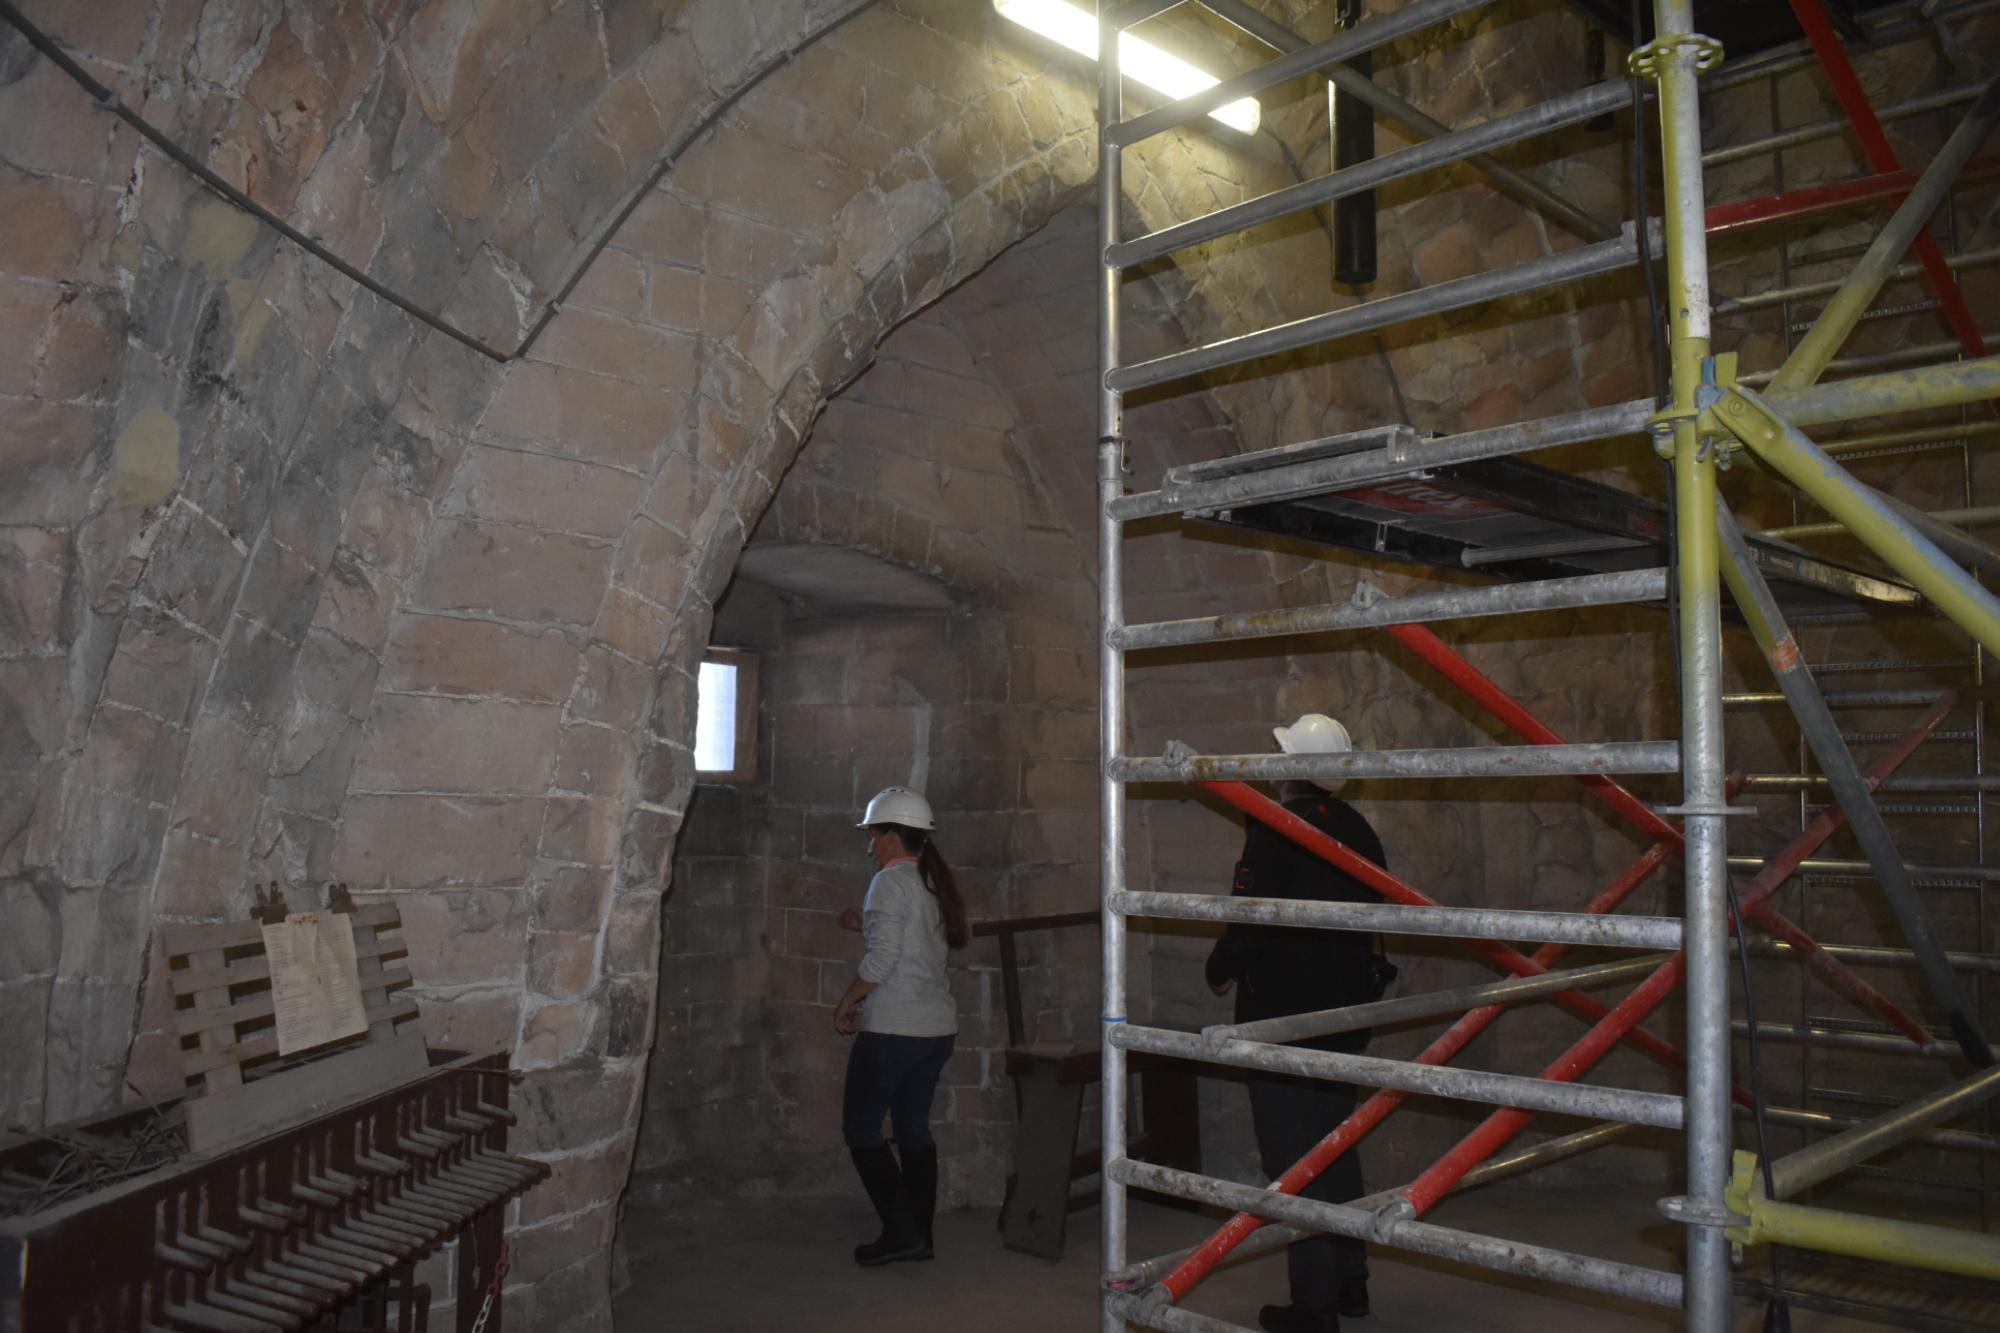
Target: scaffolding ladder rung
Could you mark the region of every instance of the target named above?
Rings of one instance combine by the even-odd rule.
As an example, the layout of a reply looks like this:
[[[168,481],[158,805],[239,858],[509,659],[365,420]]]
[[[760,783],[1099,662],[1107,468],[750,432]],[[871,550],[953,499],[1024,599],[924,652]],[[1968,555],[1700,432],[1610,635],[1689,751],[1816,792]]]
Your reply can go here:
[[[1119,497],[1106,507],[1111,518],[1124,521],[1173,513],[1209,512],[1312,495],[1415,474],[1430,469],[1641,432],[1655,409],[1649,398],[1436,439],[1392,436],[1389,445],[1177,485],[1169,479],[1162,489]]]
[[[1400,935],[1549,942],[1595,947],[1659,950],[1679,948],[1683,935],[1680,918],[1513,909],[1402,905],[1125,890],[1110,895],[1109,908],[1122,914],[1157,918],[1347,930]]]
[[[1682,1127],[1684,1104],[1681,1096],[1369,1056],[1240,1040],[1211,1043],[1200,1034],[1128,1024],[1111,1024],[1106,1031],[1107,1040],[1126,1050],[1316,1079],[1360,1084],[1446,1098],[1673,1129]]]
[[[1352,166],[1227,207],[1110,247],[1105,254],[1106,262],[1120,269],[1129,268],[1170,253],[1419,174],[1545,134],[1631,105],[1631,85],[1623,79],[1588,87],[1487,122],[1397,150]]]
[[[1142,362],[1110,369],[1104,381],[1108,388],[1125,393],[1311,345],[1324,343],[1397,324],[1617,271],[1637,263],[1640,249],[1629,224],[1618,238],[1369,301]]]
[[[1114,631],[1108,640],[1113,649],[1128,650],[1208,643],[1588,607],[1653,602],[1665,598],[1666,572],[1658,568],[1569,578],[1503,584],[1475,589],[1455,588],[1396,597],[1382,596],[1371,584],[1360,583],[1358,597],[1347,602],[1263,612],[1230,613],[1172,621],[1133,624]]]
[[[1109,763],[1109,777],[1123,782],[1174,782],[1318,780],[1380,778],[1490,778],[1663,773],[1679,772],[1680,748],[1677,741],[1661,740],[1542,745],[1492,746],[1288,754],[1203,755],[1176,741],[1168,742],[1159,756],[1119,756]]]

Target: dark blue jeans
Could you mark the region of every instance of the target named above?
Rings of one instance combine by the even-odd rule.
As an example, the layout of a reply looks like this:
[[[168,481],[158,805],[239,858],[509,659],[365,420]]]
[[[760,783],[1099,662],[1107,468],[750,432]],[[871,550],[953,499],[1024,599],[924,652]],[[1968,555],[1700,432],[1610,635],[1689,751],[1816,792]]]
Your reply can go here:
[[[843,1136],[850,1147],[871,1147],[883,1143],[881,1128],[885,1114],[891,1119],[895,1141],[903,1148],[925,1148],[934,1143],[929,1128],[930,1111],[939,1077],[954,1047],[955,1036],[919,1037],[861,1031],[854,1039],[847,1066],[842,1109]]]

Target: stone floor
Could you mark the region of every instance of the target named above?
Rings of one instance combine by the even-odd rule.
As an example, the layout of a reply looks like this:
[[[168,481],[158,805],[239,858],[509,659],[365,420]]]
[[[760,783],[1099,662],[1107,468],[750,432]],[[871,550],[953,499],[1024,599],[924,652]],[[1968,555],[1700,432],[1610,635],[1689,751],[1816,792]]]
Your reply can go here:
[[[857,1187],[853,1199],[739,1202],[688,1209],[632,1209],[623,1234],[631,1281],[614,1308],[618,1333],[671,1329],[718,1333],[805,1329],[842,1333],[1040,1333],[1096,1329],[1096,1212],[1072,1215],[1069,1252],[1056,1266],[1001,1249],[992,1210],[957,1212],[938,1218],[938,1260],[866,1271],[853,1266],[847,1250],[873,1233]],[[1372,1316],[1347,1323],[1357,1333],[1500,1333],[1554,1330],[1655,1333],[1680,1327],[1678,1314],[1397,1252],[1381,1251],[1372,1259]],[[1586,1186],[1481,1190],[1441,1205],[1430,1220],[1633,1262],[1676,1267],[1673,1230],[1640,1199],[1615,1199]],[[1189,1303],[1189,1308],[1254,1328],[1257,1306],[1282,1294],[1283,1258],[1273,1255],[1219,1272]],[[1191,1244],[1213,1224],[1198,1215],[1134,1200],[1134,1253],[1154,1254]],[[1849,1333],[1877,1325],[1795,1309],[1795,1333]],[[1737,1327],[1743,1333],[1759,1329],[1762,1310],[1745,1305]]]

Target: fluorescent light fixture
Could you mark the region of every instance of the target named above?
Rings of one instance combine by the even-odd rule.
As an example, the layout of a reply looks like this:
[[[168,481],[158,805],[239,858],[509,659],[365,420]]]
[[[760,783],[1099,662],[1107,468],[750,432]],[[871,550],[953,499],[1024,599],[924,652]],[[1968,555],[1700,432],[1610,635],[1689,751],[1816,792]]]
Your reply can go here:
[[[998,14],[1095,61],[1099,47],[1099,25],[1094,12],[1066,0],[993,0]],[[1120,69],[1125,75],[1173,100],[1185,98],[1217,85],[1221,80],[1134,36],[1129,30],[1120,32]],[[1261,110],[1255,98],[1244,98],[1211,111],[1211,117],[1246,134],[1256,132]]]

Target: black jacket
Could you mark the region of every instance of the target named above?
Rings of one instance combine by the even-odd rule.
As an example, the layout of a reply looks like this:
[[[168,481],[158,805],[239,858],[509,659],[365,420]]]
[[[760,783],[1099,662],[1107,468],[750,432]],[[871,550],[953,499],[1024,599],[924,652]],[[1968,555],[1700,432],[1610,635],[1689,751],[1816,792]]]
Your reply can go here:
[[[1230,924],[1207,959],[1206,975],[1211,987],[1237,981],[1235,1019],[1239,1023],[1360,1003],[1375,998],[1372,963],[1373,935],[1361,932]],[[1239,896],[1375,903],[1381,896],[1356,879],[1254,819],[1249,824],[1243,854],[1236,867],[1232,894]],[[1387,868],[1380,840],[1365,819],[1348,804],[1330,795],[1312,795],[1287,801],[1284,807],[1371,861]],[[1331,1050],[1360,1051],[1370,1037],[1366,1030],[1296,1044]]]

